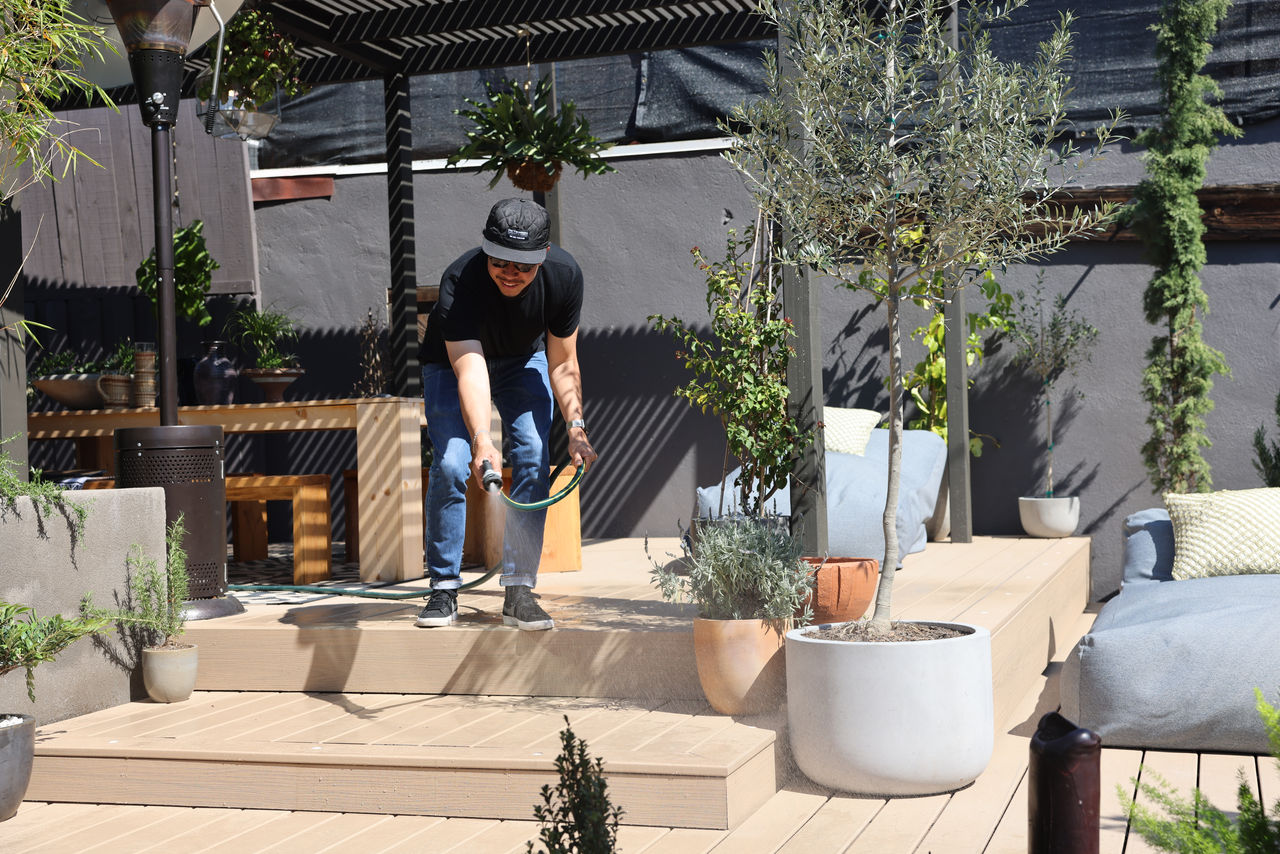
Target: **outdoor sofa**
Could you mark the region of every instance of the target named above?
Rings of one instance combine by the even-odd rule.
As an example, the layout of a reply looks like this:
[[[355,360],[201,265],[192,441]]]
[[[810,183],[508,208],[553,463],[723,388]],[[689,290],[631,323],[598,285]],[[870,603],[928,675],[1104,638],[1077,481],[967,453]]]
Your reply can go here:
[[[1091,629],[1068,655],[1061,672],[1061,714],[1076,724],[1099,733],[1105,746],[1209,752],[1268,753],[1267,735],[1256,710],[1255,687],[1273,704],[1280,689],[1280,574],[1280,511],[1280,489],[1253,489],[1184,496],[1165,496],[1171,510],[1156,507],[1130,515],[1124,522],[1124,572],[1121,592],[1104,605]]]

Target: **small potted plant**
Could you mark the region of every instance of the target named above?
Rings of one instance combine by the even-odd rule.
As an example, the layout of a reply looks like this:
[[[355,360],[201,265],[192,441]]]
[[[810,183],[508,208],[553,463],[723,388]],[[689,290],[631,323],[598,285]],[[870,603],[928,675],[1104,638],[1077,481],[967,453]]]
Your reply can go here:
[[[77,410],[100,409],[104,402],[98,383],[101,376],[94,365],[71,350],[60,350],[52,353],[46,353],[35,362],[29,371],[29,385],[67,408]]]
[[[283,349],[289,342],[297,342],[298,333],[289,314],[279,309],[268,308],[258,309],[250,303],[242,303],[229,316],[224,327],[224,334],[243,349],[251,350],[254,354],[252,367],[240,372],[261,387],[268,402],[281,402],[286,387],[306,372],[298,366],[296,356]]]
[[[800,556],[800,548],[783,525],[761,525],[758,517],[735,516],[704,530],[692,554],[685,544],[683,562],[653,563],[651,578],[667,601],[692,603],[698,608],[692,629],[699,680],[709,704],[721,714],[752,714],[767,711],[780,703],[784,692],[782,651],[786,632],[794,623],[807,624],[811,614],[807,605],[812,589],[813,567]]]
[[[35,702],[34,670],[40,664],[54,660],[63,650],[80,638],[100,633],[106,629],[108,620],[94,617],[67,618],[57,615],[41,618],[28,606],[0,601],[0,676],[14,670],[25,670],[27,693],[31,702]],[[0,712],[0,821],[5,821],[16,813],[28,786],[33,765],[35,720],[33,716],[16,712]]]
[[[198,663],[198,646],[178,640],[185,631],[184,607],[189,594],[189,581],[186,553],[182,546],[185,533],[183,518],[180,514],[168,528],[166,567],[162,570],[154,559],[144,557],[140,548],[135,546],[127,558],[129,573],[127,598],[118,609],[95,608],[91,594],[86,594],[80,607],[84,617],[121,624],[124,632],[132,636],[141,651],[144,686],[153,701],[167,703],[185,701],[194,689]]]
[[[1079,518],[1079,496],[1056,496],[1054,490],[1053,463],[1054,442],[1053,423],[1053,391],[1056,381],[1069,371],[1073,374],[1080,362],[1089,360],[1089,348],[1098,336],[1098,330],[1086,322],[1078,312],[1066,309],[1066,299],[1062,294],[1053,299],[1051,309],[1046,308],[1041,275],[1032,293],[1018,292],[1015,310],[1008,320],[1008,332],[1017,347],[1012,362],[1030,372],[1039,382],[1039,395],[1044,400],[1046,432],[1046,463],[1045,488],[1043,496],[1024,496],[1019,498],[1019,515],[1024,530],[1030,535],[1040,537],[1065,537],[1075,532]],[[1077,397],[1084,396],[1077,390]]]
[[[449,166],[470,159],[483,159],[477,170],[495,172],[488,187],[494,188],[505,171],[515,187],[523,190],[547,192],[553,188],[565,164],[575,167],[584,177],[617,171],[597,156],[611,145],[591,135],[588,121],[578,115],[574,102],[564,102],[555,110],[550,76],[539,81],[530,93],[527,87],[510,80],[498,88],[486,83],[487,97],[484,101],[467,99],[470,109],[455,110],[456,114],[475,123],[467,133],[468,142],[448,158]]]
[[[191,320],[201,327],[208,325],[212,319],[206,304],[206,297],[212,285],[212,273],[221,266],[208,251],[203,231],[203,220],[194,220],[187,226],[177,230],[174,235],[174,269],[175,307],[177,315]],[[156,287],[159,279],[154,248],[151,253],[136,269],[135,276],[138,287],[154,304],[158,305]]]
[[[294,43],[277,29],[270,13],[247,2],[244,7],[227,22],[222,52],[217,97],[213,97],[213,67],[202,73],[197,81],[197,94],[202,110],[213,110],[229,129],[222,136],[237,136],[242,139],[264,139],[280,120],[280,101],[285,97],[292,97],[307,91],[299,76],[302,60],[296,53]]]
[[[104,406],[108,408],[118,408],[130,406],[135,357],[132,341],[126,337],[119,342],[111,353],[101,364],[101,372],[97,384],[98,389],[101,394]]]

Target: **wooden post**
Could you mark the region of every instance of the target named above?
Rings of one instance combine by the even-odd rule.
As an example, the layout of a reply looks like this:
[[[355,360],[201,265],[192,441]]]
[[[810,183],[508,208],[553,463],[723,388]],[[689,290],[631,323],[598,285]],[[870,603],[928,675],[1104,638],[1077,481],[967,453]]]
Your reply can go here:
[[[409,78],[407,74],[396,72],[384,76],[384,85],[390,253],[390,284],[391,302],[388,334],[392,393],[399,396],[418,397],[422,394],[417,341],[417,286],[413,199],[412,148]]]

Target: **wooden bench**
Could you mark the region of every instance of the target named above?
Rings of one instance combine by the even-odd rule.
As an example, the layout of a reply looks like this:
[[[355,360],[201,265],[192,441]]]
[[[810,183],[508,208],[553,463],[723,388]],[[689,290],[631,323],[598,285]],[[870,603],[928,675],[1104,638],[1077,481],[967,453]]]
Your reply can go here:
[[[293,508],[293,534],[294,584],[308,584],[327,579],[331,576],[331,537],[329,499],[329,475],[231,475],[226,477],[226,499],[232,506],[232,538],[234,559],[238,562],[265,559],[267,555],[266,501],[290,500]]]

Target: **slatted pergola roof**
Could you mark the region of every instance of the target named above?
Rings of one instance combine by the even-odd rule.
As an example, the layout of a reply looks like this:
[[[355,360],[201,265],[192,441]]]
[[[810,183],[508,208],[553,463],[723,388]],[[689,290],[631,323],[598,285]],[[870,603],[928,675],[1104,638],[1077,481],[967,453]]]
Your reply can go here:
[[[279,29],[294,39],[304,62],[301,77],[311,85],[377,78],[393,72],[414,75],[522,64],[526,61],[526,36],[533,62],[563,61],[576,58],[759,39],[774,37],[776,29],[754,10],[754,0],[265,0],[259,7],[270,10]],[[204,64],[207,50],[193,56],[194,64]]]

